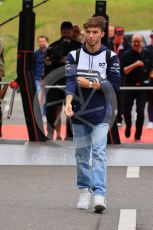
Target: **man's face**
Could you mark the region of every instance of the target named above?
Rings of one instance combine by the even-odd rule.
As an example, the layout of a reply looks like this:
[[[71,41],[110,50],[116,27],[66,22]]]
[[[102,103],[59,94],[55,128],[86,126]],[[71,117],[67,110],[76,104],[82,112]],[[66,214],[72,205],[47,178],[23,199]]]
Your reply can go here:
[[[109,25],[108,30],[108,36],[109,38],[113,38],[114,36],[114,34],[115,26],[111,25]]]
[[[118,44],[122,43],[124,35],[124,33],[120,34],[115,34],[115,42]]]
[[[72,31],[73,33],[73,39],[78,39],[81,33],[81,32],[80,28],[76,25],[77,26],[74,26]]]
[[[48,43],[45,38],[38,38],[38,45],[40,49],[43,49],[47,47]]]
[[[132,46],[134,50],[139,51],[143,46],[143,38],[140,36],[133,36],[132,39]]]
[[[61,37],[64,38],[71,38],[72,36],[72,29],[62,29],[61,32]]]
[[[104,35],[104,31],[103,33],[100,28],[94,27],[90,27],[92,28],[88,27],[90,28],[85,29],[85,34],[84,32],[85,40],[89,46],[94,46],[101,43],[101,39]]]

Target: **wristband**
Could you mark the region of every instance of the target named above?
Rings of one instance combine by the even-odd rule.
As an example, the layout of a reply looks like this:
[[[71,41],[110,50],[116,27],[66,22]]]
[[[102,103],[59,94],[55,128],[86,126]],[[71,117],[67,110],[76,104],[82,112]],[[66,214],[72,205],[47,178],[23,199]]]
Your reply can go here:
[[[89,81],[89,88],[92,88],[93,82]]]

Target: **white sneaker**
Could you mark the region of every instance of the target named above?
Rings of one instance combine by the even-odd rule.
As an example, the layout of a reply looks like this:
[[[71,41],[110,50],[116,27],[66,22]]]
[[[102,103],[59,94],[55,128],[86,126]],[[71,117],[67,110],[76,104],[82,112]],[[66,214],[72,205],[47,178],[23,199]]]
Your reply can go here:
[[[94,204],[95,212],[103,212],[106,208],[106,201],[104,196],[100,195],[95,195],[94,198]]]
[[[153,129],[153,122],[148,122],[147,127],[147,129]]]
[[[87,189],[89,188],[83,188],[85,189],[80,189],[80,193],[79,200],[77,206],[78,209],[88,209],[89,207],[90,200],[91,194],[89,190]]]

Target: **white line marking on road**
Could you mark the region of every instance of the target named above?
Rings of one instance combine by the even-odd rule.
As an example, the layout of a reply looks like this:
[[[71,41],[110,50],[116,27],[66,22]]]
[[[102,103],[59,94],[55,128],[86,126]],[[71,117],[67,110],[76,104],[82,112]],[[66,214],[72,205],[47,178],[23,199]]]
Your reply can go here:
[[[136,230],[136,209],[121,209],[120,212],[120,217],[119,221],[118,230]]]
[[[139,178],[140,167],[127,167],[127,172],[126,177],[129,178]]]

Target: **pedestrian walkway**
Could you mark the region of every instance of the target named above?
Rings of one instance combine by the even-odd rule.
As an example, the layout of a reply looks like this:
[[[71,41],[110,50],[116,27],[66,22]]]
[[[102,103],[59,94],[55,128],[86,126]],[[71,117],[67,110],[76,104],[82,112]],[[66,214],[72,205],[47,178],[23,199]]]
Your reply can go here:
[[[12,124],[6,125],[8,124],[4,125],[3,126],[2,131],[3,135],[3,139],[16,139],[16,140],[20,139],[24,140],[28,140],[28,136],[27,129],[25,124]],[[119,127],[119,132],[120,138],[122,143],[131,143],[135,142],[134,137],[135,132],[135,128],[133,125],[131,131],[131,136],[130,138],[126,138],[124,132],[125,134],[125,126],[124,126],[120,128]],[[143,130],[142,137],[140,143],[146,143],[150,144],[153,143],[153,129],[147,129],[146,125],[145,127],[144,125]],[[66,126],[64,125],[62,125],[61,131],[61,135],[62,139],[64,139],[66,130]],[[45,132],[47,135],[46,126],[46,125],[44,125]],[[56,134],[55,132],[54,139],[56,139]],[[15,133],[14,131],[15,129]]]
[[[74,154],[75,150],[72,141],[66,141],[62,142],[60,141],[56,141],[44,143],[30,143],[25,141],[20,143],[16,144],[12,142],[6,142],[0,141],[0,165],[62,165],[69,165],[75,166],[75,158]],[[126,145],[122,144],[123,145],[108,145],[107,150],[107,162],[108,166],[153,166],[153,145],[127,144]]]
[[[21,98],[19,93],[16,93],[12,115],[10,119],[7,119],[9,104],[11,92],[9,91],[5,99],[5,101],[3,111],[3,128],[2,126],[3,139],[13,139],[17,140],[19,139],[24,140],[28,140],[28,135],[22,106]],[[153,129],[147,129],[146,125],[147,123],[147,115],[146,113],[146,118],[144,128],[143,126],[143,130],[142,137],[140,143],[146,143],[150,144],[153,143]],[[131,138],[126,138],[124,132],[125,134],[125,126],[123,123],[123,126],[118,129],[119,131],[120,138],[122,143],[131,143],[135,142],[134,137],[135,130],[135,126],[132,126],[131,134]],[[62,124],[61,135],[63,139],[64,139],[66,131],[65,121],[65,117],[63,112],[62,115]],[[46,134],[47,134],[46,127],[46,122],[44,122],[44,129]],[[54,137],[55,139],[56,137],[56,133]],[[146,109],[145,112],[147,112]]]

